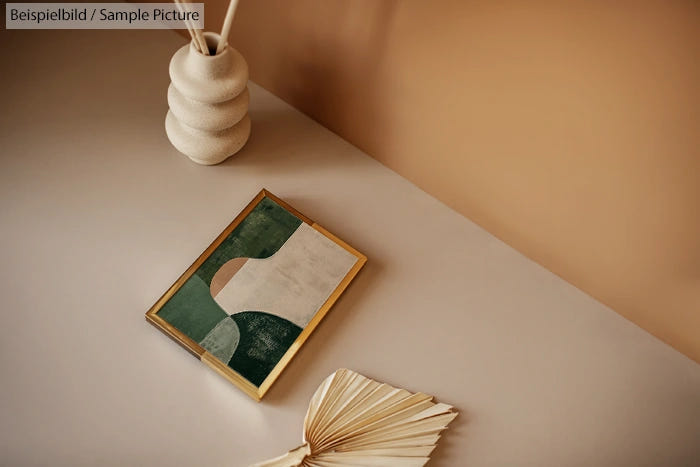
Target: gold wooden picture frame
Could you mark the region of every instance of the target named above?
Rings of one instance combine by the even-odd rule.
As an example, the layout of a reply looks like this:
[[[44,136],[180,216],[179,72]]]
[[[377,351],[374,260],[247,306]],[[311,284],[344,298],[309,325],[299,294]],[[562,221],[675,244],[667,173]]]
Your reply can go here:
[[[260,401],[283,370],[366,262],[365,256],[264,188],[146,313],[147,320],[255,400]]]

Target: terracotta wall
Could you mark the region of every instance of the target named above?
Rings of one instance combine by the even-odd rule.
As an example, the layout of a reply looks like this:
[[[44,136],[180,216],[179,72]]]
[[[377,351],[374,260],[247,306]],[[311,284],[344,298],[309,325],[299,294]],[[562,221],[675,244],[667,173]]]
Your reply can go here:
[[[699,362],[700,359],[700,1],[579,2],[331,0],[241,0],[231,42],[248,58],[253,79],[536,261]],[[207,2],[207,28],[218,29],[227,2]]]

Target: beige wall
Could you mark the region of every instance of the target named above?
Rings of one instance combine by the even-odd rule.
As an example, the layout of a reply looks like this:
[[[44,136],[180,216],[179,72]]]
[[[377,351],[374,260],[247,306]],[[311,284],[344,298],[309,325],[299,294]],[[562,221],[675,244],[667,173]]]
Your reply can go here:
[[[239,8],[231,41],[248,58],[253,79],[479,224],[520,251],[700,362],[700,96],[700,2],[549,2],[381,1],[243,0]],[[207,2],[208,28],[218,29],[227,2]]]

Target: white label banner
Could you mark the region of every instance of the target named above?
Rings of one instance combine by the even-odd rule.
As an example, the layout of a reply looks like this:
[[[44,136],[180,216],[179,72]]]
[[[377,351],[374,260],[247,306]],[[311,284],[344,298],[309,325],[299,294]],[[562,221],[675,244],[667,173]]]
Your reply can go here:
[[[6,3],[6,29],[186,29],[189,25],[196,29],[204,29],[204,3],[30,3]]]

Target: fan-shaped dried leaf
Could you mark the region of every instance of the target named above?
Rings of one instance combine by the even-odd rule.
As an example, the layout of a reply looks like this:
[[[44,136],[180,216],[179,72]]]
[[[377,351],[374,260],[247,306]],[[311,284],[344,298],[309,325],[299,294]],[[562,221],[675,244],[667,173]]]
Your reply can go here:
[[[458,415],[451,406],[433,402],[431,396],[420,393],[414,393],[372,380],[350,370],[340,369],[331,375],[321,384],[312,398],[304,422],[304,444],[282,456],[250,467],[337,467],[341,466],[372,467],[376,466],[417,467],[425,465],[439,438],[439,434]]]

